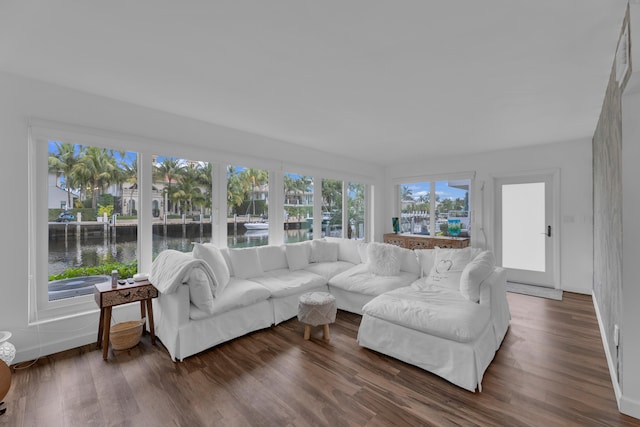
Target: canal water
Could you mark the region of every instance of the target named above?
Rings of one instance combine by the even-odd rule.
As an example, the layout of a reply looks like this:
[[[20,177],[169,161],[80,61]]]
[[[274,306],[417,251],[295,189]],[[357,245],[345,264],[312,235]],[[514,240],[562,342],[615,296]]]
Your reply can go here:
[[[136,259],[137,243],[135,236],[118,236],[117,242],[110,242],[106,238],[67,239],[54,238],[49,240],[49,262],[48,275],[59,274],[70,268],[98,266],[105,263],[120,262],[127,262]],[[153,235],[153,257],[163,250],[172,249],[184,252],[190,252],[193,248],[193,243],[205,243],[210,241],[210,237],[200,238],[189,238]],[[227,243],[228,247],[245,247],[266,245],[268,241],[268,230],[255,230],[228,236]],[[293,243],[311,239],[311,235],[309,229],[285,230],[285,243]]]

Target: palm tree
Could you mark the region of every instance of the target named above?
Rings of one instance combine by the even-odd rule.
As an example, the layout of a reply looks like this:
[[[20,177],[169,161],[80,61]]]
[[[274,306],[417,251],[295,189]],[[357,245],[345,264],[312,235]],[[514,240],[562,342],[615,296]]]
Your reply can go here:
[[[78,156],[76,152],[76,145],[67,143],[55,142],[56,152],[50,154],[48,159],[49,171],[56,173],[57,178],[63,177],[64,179],[67,195],[67,208],[71,208],[71,192],[72,188],[76,187],[77,183],[74,177],[73,171],[75,166],[78,162]]]
[[[163,193],[167,196],[168,202],[173,200],[172,189],[172,183],[177,181],[183,167],[183,163],[180,159],[170,158],[164,158],[162,162],[156,165],[155,172],[154,182],[167,183],[167,187],[163,187]],[[167,212],[171,211],[172,206],[165,206],[165,211]]]
[[[181,206],[184,204],[185,209],[190,215],[193,214],[193,205],[204,201],[204,197],[200,188],[198,180],[200,173],[196,166],[189,164],[183,171],[179,178],[175,189],[172,194],[174,199],[181,202]]]
[[[134,191],[138,189],[138,181],[137,174],[138,176],[137,155],[136,158],[132,161],[131,165],[125,163],[123,171],[125,181],[131,184],[129,188],[130,190],[129,202],[126,206],[131,206],[132,204]],[[133,214],[131,210],[127,209],[127,214],[132,215]]]
[[[340,180],[322,179],[322,189],[323,207],[325,207],[327,212],[335,214],[341,212],[342,206],[342,181]],[[332,220],[333,223],[336,219],[333,218],[338,215],[333,215]]]
[[[298,187],[297,179],[287,173],[284,177],[285,203],[291,204],[291,196],[295,196],[296,191]]]
[[[232,166],[227,166],[227,198],[229,213],[233,212],[234,208],[241,205],[244,199],[244,193],[241,182],[239,173],[236,168]]]
[[[96,210],[98,195],[102,193],[110,184],[117,182],[121,179],[121,170],[117,165],[112,150],[90,146],[85,148],[74,168],[74,173],[86,184],[90,185],[90,190],[92,194],[92,208]]]
[[[415,201],[413,197],[413,194],[411,188],[407,186],[403,185],[401,188],[401,197],[402,201]]]
[[[268,171],[266,170],[248,168],[241,173],[243,184],[245,191],[245,200],[249,199],[251,204],[247,207],[247,214],[250,205],[252,209],[252,214],[255,215],[255,193],[261,189],[266,182],[268,182]]]
[[[213,202],[213,167],[211,163],[207,162],[203,162],[198,165],[198,182],[204,189],[203,195],[204,199],[203,204],[208,208],[212,206]]]

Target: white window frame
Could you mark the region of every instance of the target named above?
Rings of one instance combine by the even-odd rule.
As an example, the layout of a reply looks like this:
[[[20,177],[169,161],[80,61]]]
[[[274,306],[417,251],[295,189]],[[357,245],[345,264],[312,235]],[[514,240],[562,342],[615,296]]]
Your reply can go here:
[[[29,263],[29,323],[34,324],[69,317],[79,316],[99,310],[92,295],[85,295],[72,298],[50,301],[48,295],[48,141],[53,140],[67,143],[93,146],[126,151],[132,151],[130,141],[103,133],[43,123],[29,125],[28,149],[29,153],[28,178],[29,197],[28,221]],[[139,266],[141,254],[140,240],[144,233],[139,233],[138,252]],[[140,209],[145,205],[140,202]]]

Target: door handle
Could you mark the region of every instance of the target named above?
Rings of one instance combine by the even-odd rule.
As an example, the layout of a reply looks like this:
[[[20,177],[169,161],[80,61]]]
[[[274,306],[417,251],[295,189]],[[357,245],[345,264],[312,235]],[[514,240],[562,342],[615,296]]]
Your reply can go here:
[[[547,237],[551,237],[551,227],[549,224],[547,227]]]

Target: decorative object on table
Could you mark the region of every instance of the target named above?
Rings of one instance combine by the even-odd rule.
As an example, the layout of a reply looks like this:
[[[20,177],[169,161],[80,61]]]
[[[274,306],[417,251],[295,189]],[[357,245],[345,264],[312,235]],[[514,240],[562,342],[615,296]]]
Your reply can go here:
[[[113,350],[125,350],[136,346],[139,342],[142,334],[143,326],[147,320],[143,318],[144,319],[123,322],[113,325],[110,329],[110,340]]]
[[[459,219],[449,219],[448,222],[448,231],[449,235],[455,237],[459,235],[461,231],[461,220]]]
[[[15,356],[16,352],[15,346],[7,341],[12,335],[9,331],[0,331],[0,408],[0,416],[6,412],[6,408],[2,407],[4,403],[2,400],[8,392],[11,384],[11,371],[9,367]]]
[[[400,230],[400,225],[399,218],[397,217],[392,217],[392,224],[393,232],[397,234]]]

